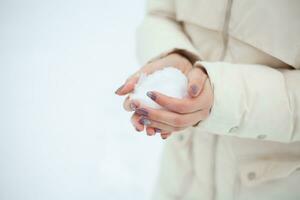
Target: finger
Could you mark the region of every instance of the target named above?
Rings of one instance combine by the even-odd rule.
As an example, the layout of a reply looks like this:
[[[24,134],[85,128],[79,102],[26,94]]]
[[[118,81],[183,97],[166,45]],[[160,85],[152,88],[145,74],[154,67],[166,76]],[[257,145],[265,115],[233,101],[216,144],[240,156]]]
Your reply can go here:
[[[123,103],[123,108],[127,111],[131,111],[131,109],[130,104],[131,104],[129,96],[127,96]]]
[[[158,92],[150,91],[148,93],[147,91],[147,96],[150,98],[158,104],[167,109],[174,112],[181,113],[188,113],[193,112],[201,108],[200,103],[194,100],[196,99],[192,98],[188,98],[180,99],[168,96]]]
[[[150,127],[157,128],[161,130],[167,131],[168,132],[179,131],[184,129],[187,127],[174,127],[167,124],[166,124],[152,120],[150,120],[147,118],[143,116],[144,117],[140,118],[139,123],[145,126]]]
[[[162,130],[157,128],[154,128],[155,132],[158,133],[162,133]]]
[[[156,134],[155,128],[151,127],[147,127],[146,130],[148,136],[152,136]]]
[[[181,117],[181,115],[176,113],[165,110],[154,109],[152,108],[143,106],[136,109],[135,112],[136,114],[144,116],[150,119],[151,120],[153,120],[170,125],[171,126],[175,126],[177,118]]]
[[[197,97],[201,92],[204,86],[205,80],[207,79],[207,75],[199,68],[193,68],[188,74],[188,82],[189,80],[188,88],[188,92],[191,97]]]
[[[201,104],[204,109],[209,109],[211,108],[214,101],[214,97],[213,90],[212,91],[210,80],[207,78],[205,82],[203,90],[198,97],[195,98],[202,102],[201,103]]]
[[[144,124],[143,126],[140,122],[139,124],[139,121],[142,116],[136,115],[138,114],[133,114],[131,118],[131,122],[132,124],[138,132],[140,132],[144,130]]]
[[[122,96],[127,94],[131,92],[134,88],[136,83],[138,82],[140,74],[139,72],[138,72],[134,74],[128,78],[124,84],[115,91],[115,94],[120,95]]]
[[[165,134],[161,133],[161,138],[165,140],[166,139],[172,134],[169,132]]]
[[[134,111],[139,107],[140,103],[136,100],[130,100],[130,99],[129,95],[124,101],[123,104],[123,108],[127,111]]]
[[[147,96],[157,103],[158,104],[167,109],[174,112],[182,114],[189,113],[197,111],[201,109],[205,109],[208,105],[209,102],[207,100],[203,99],[201,99],[207,97],[206,96],[201,94],[196,98],[186,98],[180,99],[168,96],[158,92],[150,91],[151,92],[147,92]],[[201,95],[203,97],[201,98],[200,98]],[[207,92],[206,95],[208,94]]]
[[[176,113],[166,110],[155,109],[148,107],[143,106],[136,109],[135,112],[136,114],[141,115],[145,117],[150,120],[152,120],[166,124],[175,127],[184,127],[191,126],[207,117],[209,113],[209,109],[200,110],[196,112],[185,114],[180,114]]]
[[[160,128],[153,128],[155,132],[155,134],[158,133],[162,135],[166,135],[167,136],[171,134],[172,132],[167,131],[159,129]]]

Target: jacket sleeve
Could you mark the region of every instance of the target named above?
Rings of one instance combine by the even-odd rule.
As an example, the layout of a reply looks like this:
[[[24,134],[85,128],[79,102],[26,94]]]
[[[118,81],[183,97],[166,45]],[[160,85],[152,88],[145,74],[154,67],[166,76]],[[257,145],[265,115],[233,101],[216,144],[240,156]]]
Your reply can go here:
[[[300,70],[276,69],[264,65],[232,64],[219,62],[215,63],[203,62],[197,62],[194,66],[204,67],[209,75],[214,92],[214,103],[209,117],[199,124],[197,128],[205,130],[212,133],[236,136],[246,138],[261,139],[282,142],[291,142],[300,141]]]
[[[144,64],[151,61],[165,56],[173,52],[177,52],[185,55],[189,60],[193,62],[199,60],[198,54],[196,50],[183,30],[181,23],[176,20],[176,16],[174,0],[148,0],[147,4],[147,8],[146,15],[143,21],[137,30],[137,53],[140,64]]]

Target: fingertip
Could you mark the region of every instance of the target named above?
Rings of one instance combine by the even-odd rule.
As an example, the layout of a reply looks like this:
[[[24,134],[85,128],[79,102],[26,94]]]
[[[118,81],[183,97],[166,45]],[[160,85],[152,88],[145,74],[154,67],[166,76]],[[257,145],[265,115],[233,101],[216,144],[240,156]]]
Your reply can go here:
[[[155,131],[154,128],[151,127],[147,127],[146,130],[148,136],[152,136],[155,135]]]
[[[145,127],[142,125],[139,125],[135,126],[135,129],[139,132],[140,132],[144,131]]]
[[[116,89],[114,93],[118,95],[121,95],[121,92],[124,87],[125,84],[121,85],[117,90]]]
[[[188,76],[189,84],[188,88],[188,92],[191,97],[197,97],[201,92],[204,86],[204,82],[207,76],[200,68],[194,68],[189,72]]]
[[[143,131],[141,130],[136,127],[135,126],[135,130],[138,132],[139,132]]]
[[[168,138],[171,134],[170,132],[163,132],[165,131],[161,132],[161,138],[164,140]]]
[[[166,135],[161,134],[161,138],[164,140],[167,139],[168,136]]]
[[[115,91],[115,94],[122,96],[127,94],[133,91],[136,83],[137,83],[137,82],[139,78],[140,77],[133,77],[129,79],[122,85],[122,86]]]
[[[156,100],[157,96],[153,91],[148,91],[146,94],[148,97],[154,101]]]
[[[144,130],[144,125],[143,125],[139,123],[140,118],[141,117],[135,114],[131,117],[131,121],[133,125],[138,132],[140,132]]]
[[[119,90],[117,94],[121,96],[125,95],[131,92],[132,90],[133,92],[134,86],[134,85],[126,83],[125,83],[121,89],[122,90]]]

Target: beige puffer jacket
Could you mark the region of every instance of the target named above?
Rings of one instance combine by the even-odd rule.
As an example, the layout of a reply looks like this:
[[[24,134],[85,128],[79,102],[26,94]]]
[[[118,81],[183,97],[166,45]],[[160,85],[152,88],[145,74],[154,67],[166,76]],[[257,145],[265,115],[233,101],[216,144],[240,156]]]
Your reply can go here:
[[[198,66],[206,68],[213,87],[215,99],[211,113],[208,119],[202,122],[196,127],[174,134],[166,143],[159,180],[153,200],[251,200],[300,200],[300,57],[300,0],[149,0],[147,7],[147,15],[138,30],[138,56],[142,64],[179,50],[195,62],[194,67]]]

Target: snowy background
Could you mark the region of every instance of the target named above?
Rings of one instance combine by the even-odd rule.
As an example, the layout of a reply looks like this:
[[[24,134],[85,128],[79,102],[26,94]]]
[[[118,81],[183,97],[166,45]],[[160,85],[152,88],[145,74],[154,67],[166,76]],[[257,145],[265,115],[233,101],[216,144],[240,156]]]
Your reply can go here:
[[[121,85],[125,78],[139,67],[135,55],[135,28],[143,19],[145,1],[139,0],[120,1],[88,0],[22,0],[0,0],[0,194],[0,200],[121,200],[149,200],[157,174],[163,141],[158,137],[150,138],[141,133],[136,133],[129,122],[130,115],[122,110],[123,99],[114,95],[115,89]]]

